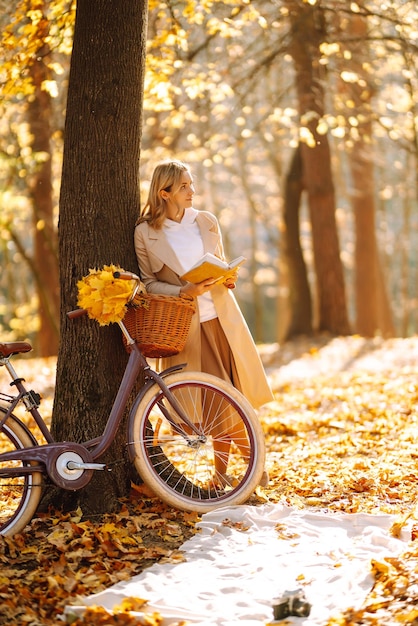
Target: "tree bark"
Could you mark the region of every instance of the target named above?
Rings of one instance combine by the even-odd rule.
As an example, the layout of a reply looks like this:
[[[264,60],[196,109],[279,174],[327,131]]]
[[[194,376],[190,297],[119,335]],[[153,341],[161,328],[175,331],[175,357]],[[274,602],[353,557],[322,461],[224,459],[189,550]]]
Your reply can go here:
[[[355,228],[355,293],[356,311],[355,330],[358,334],[369,337],[380,334],[386,337],[394,336],[395,332],[392,314],[380,262],[375,223],[374,165],[372,135],[372,90],[369,73],[363,69],[367,47],[363,44],[367,37],[367,22],[362,16],[352,15],[348,21],[349,32],[353,35],[353,42],[349,45],[352,56],[351,66],[357,77],[357,81],[344,88],[349,91],[349,97],[355,105],[357,124],[354,130],[351,149],[348,153],[353,187],[352,200]]]
[[[346,303],[344,273],[341,261],[338,234],[335,215],[336,208],[329,143],[326,135],[318,134],[317,125],[324,112],[323,70],[320,62],[320,44],[327,39],[323,12],[320,7],[300,3],[294,0],[289,0],[285,3],[289,11],[291,27],[291,39],[289,50],[294,62],[296,74],[295,78],[301,124],[302,141],[300,145],[303,171],[303,186],[307,193],[312,232],[314,263],[316,278],[318,309],[318,330],[343,335],[350,333]]]
[[[307,271],[300,240],[300,221],[299,216],[301,199],[303,190],[302,176],[302,163],[300,146],[294,152],[290,167],[285,182],[284,207],[283,217],[285,226],[284,233],[285,244],[284,249],[288,272],[290,320],[286,335],[287,340],[302,334],[311,335],[313,330],[312,321],[312,303]]]
[[[36,57],[30,67],[30,71],[35,91],[29,100],[28,109],[28,117],[31,133],[33,137],[32,148],[34,155],[40,157],[35,173],[29,180],[29,187],[33,205],[34,245],[34,258],[33,263],[39,303],[39,316],[40,324],[37,336],[37,351],[41,357],[57,355],[59,342],[59,295],[58,246],[56,226],[54,218],[54,209],[52,183],[52,155],[50,143],[52,110],[51,96],[42,86],[51,73],[47,65],[49,58],[49,47],[44,44],[37,52]],[[40,20],[38,25],[40,42],[46,38],[46,20]]]
[[[56,391],[53,412],[52,431],[58,440],[80,441],[95,437],[102,432],[127,361],[119,330],[116,326],[99,327],[96,322],[84,318],[73,321],[67,319],[66,312],[77,307],[77,283],[90,269],[113,263],[127,270],[138,271],[133,244],[133,229],[139,210],[139,163],[146,37],[147,0],[95,0],[78,0],[69,82],[60,201],[59,238],[61,296],[61,340],[58,359]],[[105,460],[114,464],[114,471],[107,473],[96,472],[91,483],[78,494],[58,493],[52,504],[69,509],[80,506],[86,516],[114,510],[117,498],[127,494],[129,484],[125,432],[122,426]]]

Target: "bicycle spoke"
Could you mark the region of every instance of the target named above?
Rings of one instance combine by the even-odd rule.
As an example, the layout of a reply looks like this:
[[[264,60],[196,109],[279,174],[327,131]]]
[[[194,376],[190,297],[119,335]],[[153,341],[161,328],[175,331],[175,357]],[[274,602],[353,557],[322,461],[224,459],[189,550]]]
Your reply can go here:
[[[0,475],[0,534],[6,535],[19,532],[27,525],[34,513],[41,497],[42,477],[39,472],[28,473],[10,476],[10,468],[18,468],[24,465],[19,461],[0,462],[0,470],[5,471],[5,476]],[[2,452],[17,450],[32,446],[33,442],[30,436],[20,424],[16,418],[7,421],[0,429],[0,448]]]
[[[183,372],[167,377],[166,382],[176,401],[195,428],[186,425],[156,385],[150,390],[137,410],[133,428],[133,445],[136,451],[135,463],[141,476],[157,494],[174,505],[187,510],[208,510],[227,503],[237,503],[248,497],[256,485],[264,464],[264,443],[261,429],[251,408],[239,392],[224,382],[202,373],[190,374]]]

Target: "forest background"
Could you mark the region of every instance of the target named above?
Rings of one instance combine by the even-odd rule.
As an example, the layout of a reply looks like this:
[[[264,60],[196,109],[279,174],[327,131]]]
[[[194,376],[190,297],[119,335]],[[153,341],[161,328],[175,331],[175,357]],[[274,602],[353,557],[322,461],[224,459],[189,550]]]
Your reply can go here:
[[[29,339],[43,362],[52,362],[46,378],[51,389],[52,423],[59,440],[93,439],[102,428],[127,358],[116,329],[98,328],[85,319],[70,326],[64,312],[76,306],[75,283],[94,263],[135,259],[130,245],[134,221],[140,130],[142,126],[139,179],[143,203],[153,165],[162,158],[175,156],[191,163],[198,190],[195,206],[215,212],[222,223],[228,257],[247,255],[236,292],[257,342],[282,344],[262,347],[280,369],[299,344],[284,339],[329,333],[300,342],[311,363],[318,362],[315,341],[328,343],[329,335],[363,334],[335,342],[344,367],[337,367],[333,354],[323,367],[333,378],[308,385],[306,372],[295,362],[299,378],[296,389],[271,378],[277,399],[262,416],[268,449],[271,497],[295,496],[297,505],[330,505],[336,510],[358,512],[364,499],[367,512],[405,512],[415,505],[416,339],[396,343],[409,368],[401,375],[402,361],[386,361],[384,353],[375,358],[389,373],[376,378],[357,372],[347,377],[342,370],[357,365],[357,355],[377,350],[381,335],[405,337],[416,333],[417,235],[417,92],[417,9],[415,1],[361,2],[310,0],[177,1],[135,0],[78,0],[76,21],[75,2],[1,1],[0,129],[1,225],[0,323],[1,339]],[[64,510],[81,510],[86,517],[112,512],[110,505],[130,492],[122,436],[110,456],[116,470],[104,477],[96,475],[77,500],[65,501]],[[12,572],[5,584],[13,616],[22,583],[32,583],[24,568]],[[148,15],[144,96],[142,104],[142,33]],[[29,373],[46,375],[34,360],[27,362]],[[49,596],[56,612],[58,587],[53,583]],[[32,532],[35,554],[45,535]],[[58,220],[65,254],[58,259]],[[37,587],[40,605],[45,606],[45,586]],[[62,337],[55,384],[60,320]],[[35,610],[32,590],[27,604]],[[394,437],[406,452],[400,455]]]
[[[149,9],[140,177],[142,203],[154,163],[165,157],[181,158],[191,165],[197,184],[196,207],[213,211],[222,224],[228,258],[244,254],[250,260],[241,270],[236,293],[257,342],[272,342],[324,330],[336,334],[407,336],[417,332],[416,290],[418,266],[417,170],[418,136],[417,8],[415,1],[361,2],[301,0],[201,2],[151,0]],[[27,0],[18,3],[2,0],[0,94],[0,165],[1,227],[0,328],[2,339],[30,339],[40,357],[57,354],[59,334],[59,287],[57,226],[66,101],[75,11],[75,2]]]

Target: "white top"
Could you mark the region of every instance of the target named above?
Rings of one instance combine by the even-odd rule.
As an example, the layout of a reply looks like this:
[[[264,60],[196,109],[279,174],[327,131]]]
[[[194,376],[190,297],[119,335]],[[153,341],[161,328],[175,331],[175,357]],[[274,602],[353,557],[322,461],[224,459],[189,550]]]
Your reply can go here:
[[[184,272],[188,271],[204,254],[203,243],[199,227],[196,222],[197,210],[193,208],[187,208],[180,223],[166,218],[163,224],[163,229],[169,244],[174,251],[181,265]],[[200,322],[204,322],[217,317],[216,311],[210,291],[197,297],[199,310]]]

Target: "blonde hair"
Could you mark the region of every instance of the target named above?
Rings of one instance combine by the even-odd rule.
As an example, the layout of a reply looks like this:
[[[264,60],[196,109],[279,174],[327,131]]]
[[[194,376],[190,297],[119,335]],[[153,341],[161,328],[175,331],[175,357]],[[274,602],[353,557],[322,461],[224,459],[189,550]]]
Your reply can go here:
[[[190,172],[189,166],[178,160],[170,160],[162,162],[155,167],[151,181],[147,201],[140,213],[140,216],[136,223],[138,224],[145,221],[155,228],[160,229],[166,217],[166,212],[165,205],[160,194],[162,190],[175,193],[181,187],[181,180],[184,172]]]

